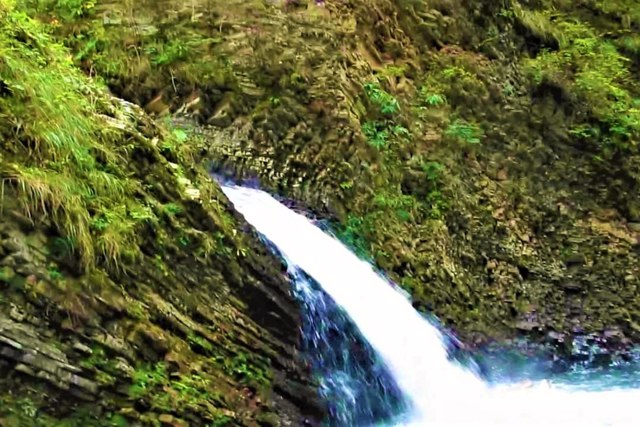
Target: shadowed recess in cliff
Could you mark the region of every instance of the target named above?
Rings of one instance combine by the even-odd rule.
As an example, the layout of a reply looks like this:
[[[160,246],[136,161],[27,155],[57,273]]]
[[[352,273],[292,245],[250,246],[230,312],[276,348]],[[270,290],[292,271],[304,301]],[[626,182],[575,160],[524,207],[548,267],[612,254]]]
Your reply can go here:
[[[393,380],[408,399],[406,418],[393,420],[377,419],[374,424],[425,426],[477,425],[510,426],[516,424],[530,426],[551,425],[574,426],[634,426],[638,423],[635,407],[640,396],[640,388],[625,388],[605,377],[587,387],[577,378],[573,382],[546,380],[526,384],[507,382],[489,384],[473,371],[451,359],[445,338],[438,328],[413,309],[409,301],[366,263],[358,258],[339,242],[326,234],[305,217],[295,213],[263,191],[234,186],[223,186],[224,191],[236,207],[254,227],[275,245],[289,263],[313,278],[349,317],[390,372]],[[372,425],[369,421],[362,424],[333,420],[334,425]]]

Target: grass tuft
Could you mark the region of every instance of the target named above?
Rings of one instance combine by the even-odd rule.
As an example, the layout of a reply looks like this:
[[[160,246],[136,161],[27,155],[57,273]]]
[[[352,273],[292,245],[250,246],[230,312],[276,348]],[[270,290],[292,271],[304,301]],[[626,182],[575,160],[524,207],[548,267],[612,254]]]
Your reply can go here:
[[[0,174],[3,189],[10,185],[17,193],[23,210],[33,221],[49,218],[70,245],[84,267],[89,268],[97,262],[116,267],[122,257],[136,257],[138,232],[145,222],[156,219],[145,198],[140,183],[130,178],[127,150],[131,147],[129,133],[132,118],[126,114],[114,119],[113,112],[119,110],[110,97],[75,67],[68,51],[50,39],[40,24],[14,8],[11,2],[0,0],[0,80],[3,91],[0,101],[0,136],[3,140],[3,157]]]

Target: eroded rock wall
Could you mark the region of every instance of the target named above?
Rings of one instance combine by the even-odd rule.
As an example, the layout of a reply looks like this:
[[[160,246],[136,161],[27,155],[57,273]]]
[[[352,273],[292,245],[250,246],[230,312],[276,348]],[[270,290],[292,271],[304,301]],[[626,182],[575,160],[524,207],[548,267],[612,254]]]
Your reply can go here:
[[[416,307],[434,312],[469,341],[483,342],[522,335],[553,342],[561,353],[570,348],[573,335],[594,334],[610,348],[624,348],[639,340],[640,285],[638,281],[638,95],[637,2],[499,2],[351,0],[316,2],[167,2],[158,8],[145,3],[108,2],[71,26],[59,24],[57,32],[78,54],[78,61],[87,71],[103,76],[113,91],[135,101],[161,116],[170,112],[189,115],[208,127],[200,158],[213,160],[220,169],[231,168],[237,176],[259,177],[263,186],[306,202],[313,209],[338,221],[342,236],[380,266],[414,296]],[[69,38],[69,27],[99,42],[89,49],[79,37]]]

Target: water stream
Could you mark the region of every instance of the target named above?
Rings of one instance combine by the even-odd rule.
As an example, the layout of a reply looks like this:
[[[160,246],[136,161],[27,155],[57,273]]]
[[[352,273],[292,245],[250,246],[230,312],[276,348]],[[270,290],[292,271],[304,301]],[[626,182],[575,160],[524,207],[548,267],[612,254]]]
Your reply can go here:
[[[635,372],[635,386],[624,388],[602,380],[586,387],[577,379],[558,383],[546,380],[523,383],[488,383],[472,369],[450,359],[445,338],[439,329],[413,308],[407,298],[340,242],[324,232],[306,217],[291,210],[263,191],[226,184],[223,189],[236,208],[278,251],[288,264],[297,294],[305,308],[305,345],[313,357],[315,372],[321,377],[321,393],[329,403],[331,414],[329,425],[351,427],[380,425],[391,426],[565,426],[569,427],[640,426],[640,372]]]

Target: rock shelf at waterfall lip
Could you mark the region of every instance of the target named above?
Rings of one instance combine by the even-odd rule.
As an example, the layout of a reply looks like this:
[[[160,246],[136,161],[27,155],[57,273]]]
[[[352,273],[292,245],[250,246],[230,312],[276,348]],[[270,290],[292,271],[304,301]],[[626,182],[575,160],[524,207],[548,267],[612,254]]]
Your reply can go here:
[[[233,171],[220,167],[214,168],[209,174],[217,183],[223,187],[231,187],[261,189],[261,184],[259,179],[255,177],[246,177],[240,180]],[[324,225],[328,230],[331,226],[327,224],[331,220],[317,213],[313,212],[311,206],[295,199],[276,194],[271,194],[273,198],[295,212],[307,218],[312,221]]]
[[[424,425],[423,420],[430,425],[490,425],[494,426],[529,425],[598,426],[634,426],[634,405],[640,398],[640,388],[625,389],[611,388],[581,390],[570,382],[566,385],[556,384],[548,380],[489,385],[469,370],[451,360],[441,333],[432,323],[416,312],[404,296],[395,291],[369,264],[361,260],[338,241],[317,227],[307,218],[293,211],[263,191],[235,186],[223,186],[223,190],[237,209],[255,229],[273,243],[289,262],[314,279],[331,298],[343,309],[372,347],[389,368],[394,380],[411,402],[410,424]],[[461,405],[465,407],[465,411],[458,411]]]

